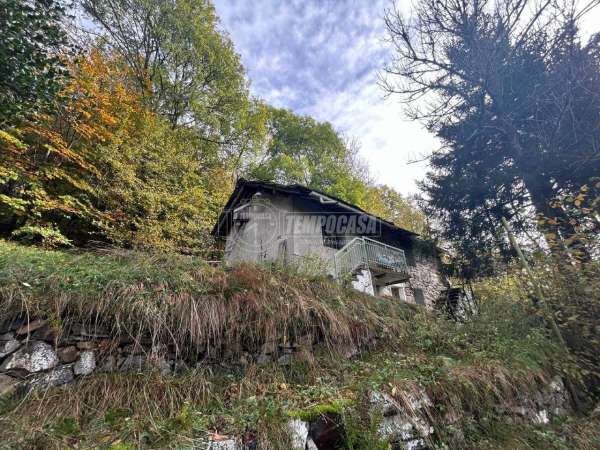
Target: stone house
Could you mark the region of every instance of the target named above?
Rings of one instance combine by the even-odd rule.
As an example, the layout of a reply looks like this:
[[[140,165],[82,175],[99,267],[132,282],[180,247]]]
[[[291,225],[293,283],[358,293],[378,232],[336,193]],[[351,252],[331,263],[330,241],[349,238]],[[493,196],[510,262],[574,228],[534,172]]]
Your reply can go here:
[[[212,233],[224,241],[224,262],[231,265],[240,262],[278,262],[285,265],[295,265],[309,271],[324,271],[334,278],[348,280],[355,289],[374,295],[385,296],[432,307],[449,287],[448,282],[442,274],[439,250],[416,234],[366,212],[360,208],[328,194],[300,185],[286,185],[240,179],[212,231]]]

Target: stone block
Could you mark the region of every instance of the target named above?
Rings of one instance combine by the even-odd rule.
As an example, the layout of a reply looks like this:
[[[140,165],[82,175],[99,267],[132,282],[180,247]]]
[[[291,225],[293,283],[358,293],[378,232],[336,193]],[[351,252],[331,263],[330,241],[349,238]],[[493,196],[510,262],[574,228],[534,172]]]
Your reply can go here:
[[[84,337],[87,339],[95,339],[108,338],[110,334],[107,328],[97,324],[74,324],[71,329],[71,335],[79,335]]]
[[[314,442],[311,438],[308,438],[306,444],[306,450],[319,450],[318,448]]]
[[[207,450],[242,450],[242,446],[238,444],[238,443],[235,439],[231,439],[223,437],[222,439],[214,440],[209,441],[208,448]]]
[[[66,364],[75,362],[79,356],[79,352],[76,346],[71,345],[71,346],[62,347],[57,350],[57,354],[61,362]]]
[[[287,422],[287,428],[289,431],[290,436],[293,450],[304,450],[306,446],[306,442],[308,437],[309,427],[307,423],[301,420],[297,419],[292,419]]]
[[[38,374],[28,380],[27,385],[28,390],[35,389],[40,389],[67,384],[74,380],[74,376],[72,368],[72,365],[62,365],[46,373]]]
[[[369,391],[368,396],[368,401],[370,405],[372,413],[373,412],[381,411],[384,417],[385,417],[397,414],[400,412],[400,408],[397,402],[389,395],[383,392],[377,391]]]
[[[419,438],[417,439],[413,439],[403,443],[398,447],[402,450],[423,450],[428,448],[424,439]]]
[[[378,435],[381,439],[390,442],[398,442],[407,441],[418,437],[417,431],[409,418],[401,414],[385,417],[384,417],[379,426]]]
[[[59,336],[59,332],[49,324],[47,323],[35,330],[31,334],[31,338],[35,340],[42,340],[53,343],[57,343]]]
[[[38,319],[23,325],[17,329],[16,334],[19,335],[25,335],[31,333],[36,330],[46,325],[47,321],[45,320]]]
[[[7,333],[0,334],[0,342],[4,342],[14,340],[15,338],[15,333],[11,332],[7,332]]]
[[[13,340],[3,341],[5,342],[0,342],[0,359],[1,359],[9,355],[17,350],[21,345],[21,344],[18,340],[12,339]]]
[[[83,376],[91,374],[95,370],[96,366],[96,360],[94,351],[86,350],[81,352],[78,359],[75,363],[73,367],[73,371],[76,376]]]
[[[60,362],[52,346],[42,341],[33,341],[28,344],[21,346],[16,352],[12,354],[4,361],[0,367],[0,371],[6,371],[10,369],[22,369],[31,373],[43,371],[53,368]]]

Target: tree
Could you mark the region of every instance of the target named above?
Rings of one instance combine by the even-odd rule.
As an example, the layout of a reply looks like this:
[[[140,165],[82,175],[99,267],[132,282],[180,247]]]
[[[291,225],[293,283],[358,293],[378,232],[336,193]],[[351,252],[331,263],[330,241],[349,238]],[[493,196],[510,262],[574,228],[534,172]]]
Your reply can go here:
[[[26,230],[51,229],[77,243],[83,243],[92,239],[103,240],[115,218],[98,207],[96,183],[102,172],[99,148],[101,144],[116,141],[122,144],[128,137],[134,127],[131,118],[142,111],[138,99],[130,94],[126,87],[127,73],[110,70],[98,53],[92,53],[89,58],[71,66],[72,79],[61,93],[61,97],[69,100],[65,104],[55,106],[55,114],[38,114],[36,120],[24,121],[21,126],[1,135],[2,152],[0,158],[0,207],[2,211],[2,230],[4,234],[21,234]]]
[[[369,212],[393,223],[398,226],[425,236],[428,232],[428,226],[426,217],[411,199],[405,197],[400,193],[394,189],[386,185],[369,186],[364,206]]]
[[[247,177],[286,184],[299,183],[339,197],[352,203],[362,204],[366,191],[366,173],[357,156],[357,148],[342,138],[329,123],[320,123],[308,116],[299,116],[288,110],[271,108],[267,119],[268,138],[264,151],[248,164]]]
[[[198,253],[206,252],[209,231],[231,187],[230,173],[225,169],[215,146],[207,146],[194,130],[183,127],[174,130],[166,119],[146,108],[142,99],[131,86],[133,79],[129,68],[121,63],[120,58],[107,59],[99,52],[93,51],[71,67],[71,81],[61,95],[70,100],[57,109],[55,115],[45,115],[35,122],[28,122],[11,133],[0,133],[0,142],[4,150],[0,155],[0,230],[4,235],[51,245],[64,244],[86,245],[92,241],[101,241],[122,246],[168,249]]]
[[[29,116],[37,112],[44,112],[65,84],[68,73],[64,56],[73,51],[63,27],[63,23],[68,5],[60,0],[0,0],[0,27],[2,38],[0,42],[0,126],[5,127],[16,124],[21,118]]]
[[[598,39],[583,47],[577,39],[576,22],[586,10],[577,12],[574,5],[563,9],[550,2],[536,3],[524,0],[445,1],[423,0],[417,6],[412,20],[395,10],[389,13],[386,21],[396,52],[396,58],[388,68],[387,90],[402,94],[410,105],[425,94],[433,101],[426,110],[412,109],[413,117],[421,119],[443,140],[444,148],[430,157],[432,170],[423,186],[431,200],[430,207],[448,228],[446,236],[453,240],[474,238],[488,246],[493,243],[503,250],[507,249],[506,242],[499,236],[500,218],[507,217],[519,231],[530,231],[535,213],[548,217],[564,216],[563,209],[551,207],[552,198],[577,186],[586,175],[583,166],[576,174],[572,169],[577,160],[594,160],[598,158],[599,126]],[[540,230],[561,235],[566,242],[575,231],[563,220],[566,227]]]
[[[214,8],[207,0],[81,0],[83,8],[97,27],[101,30],[100,43],[112,53],[120,55],[133,73],[138,93],[152,110],[163,115],[174,126],[192,126],[204,140],[219,146],[226,157],[237,163],[245,153],[261,143],[264,132],[264,111],[260,103],[250,98],[243,67],[230,39],[217,29],[217,18]],[[88,33],[96,33],[93,27]]]

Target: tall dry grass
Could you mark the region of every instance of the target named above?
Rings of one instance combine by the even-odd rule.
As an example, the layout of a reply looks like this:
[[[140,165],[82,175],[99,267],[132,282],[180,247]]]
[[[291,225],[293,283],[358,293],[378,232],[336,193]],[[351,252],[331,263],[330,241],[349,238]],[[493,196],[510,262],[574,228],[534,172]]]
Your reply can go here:
[[[406,306],[375,298],[344,288],[324,277],[308,279],[276,267],[259,267],[245,264],[229,269],[211,267],[199,259],[178,255],[154,255],[121,251],[106,253],[70,253],[33,249],[0,242],[0,321],[37,318],[49,320],[59,332],[66,333],[73,324],[83,323],[92,328],[105,329],[112,337],[126,337],[174,347],[179,354],[191,356],[201,353],[209,356],[222,357],[225,349],[234,356],[244,351],[259,351],[264,343],[292,343],[300,338],[323,342],[332,351],[341,351],[349,346],[364,347],[376,337],[395,334],[410,310]]]

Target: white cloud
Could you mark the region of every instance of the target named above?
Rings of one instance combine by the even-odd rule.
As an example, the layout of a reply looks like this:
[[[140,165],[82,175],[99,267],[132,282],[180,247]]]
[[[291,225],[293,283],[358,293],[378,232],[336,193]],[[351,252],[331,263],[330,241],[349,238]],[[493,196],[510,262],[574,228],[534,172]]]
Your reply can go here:
[[[417,192],[416,181],[425,177],[426,163],[407,164],[410,160],[421,159],[439,146],[437,140],[418,123],[407,119],[397,97],[383,98],[384,93],[377,83],[377,72],[382,69],[390,51],[384,40],[386,31],[383,21],[385,9],[391,5],[390,0],[373,0],[368,2],[360,0],[302,0],[294,1],[260,0],[249,2],[242,0],[215,0],[216,8],[224,27],[230,34],[248,72],[253,93],[275,106],[288,108],[302,114],[308,114],[322,121],[330,121],[338,130],[361,141],[361,152],[378,182],[390,185],[404,193]],[[584,20],[583,31],[587,38],[600,22],[600,7]],[[401,2],[403,8],[408,6]]]

